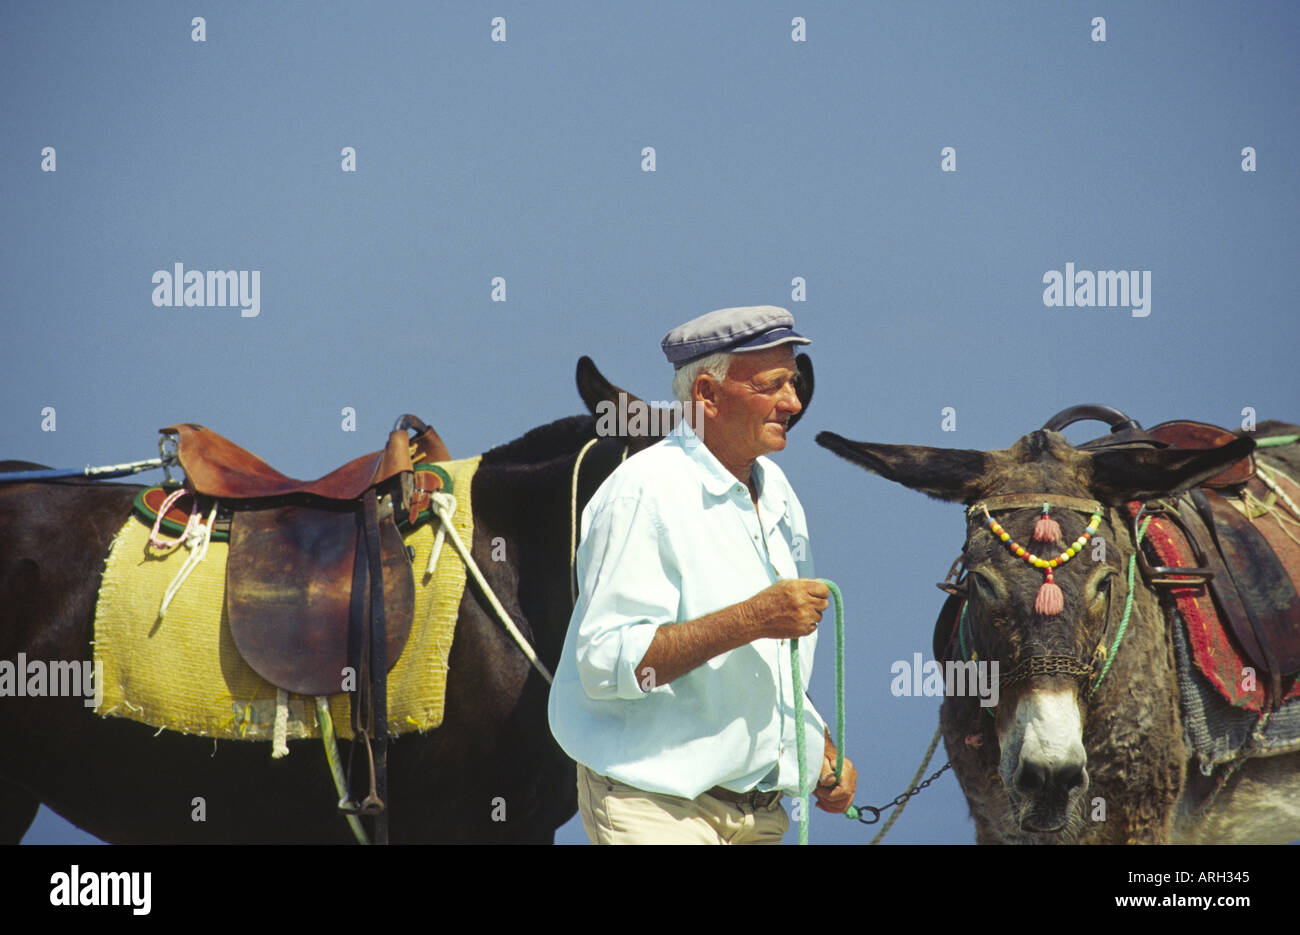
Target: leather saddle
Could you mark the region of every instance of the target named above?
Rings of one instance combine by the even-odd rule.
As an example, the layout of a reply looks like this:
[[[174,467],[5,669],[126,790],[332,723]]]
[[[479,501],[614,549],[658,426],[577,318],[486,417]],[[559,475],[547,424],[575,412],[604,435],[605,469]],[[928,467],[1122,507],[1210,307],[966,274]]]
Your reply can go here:
[[[1295,580],[1264,533],[1229,502],[1249,489],[1258,496],[1268,492],[1256,477],[1255,456],[1253,452],[1191,490],[1171,499],[1146,504],[1131,517],[1136,528],[1137,515],[1153,515],[1169,523],[1183,535],[1197,560],[1197,567],[1154,566],[1139,552],[1138,561],[1147,583],[1161,587],[1186,588],[1199,582],[1208,588],[1219,617],[1248,661],[1256,669],[1261,684],[1268,685],[1270,705],[1275,708],[1285,697],[1283,682],[1300,673],[1300,599]],[[1149,430],[1110,407],[1079,406],[1061,412],[1043,427],[1055,431],[1082,419],[1097,419],[1111,424],[1111,434],[1078,446],[1090,450],[1132,445],[1202,449],[1219,447],[1240,437],[1236,433],[1205,423],[1183,420],[1162,423]]]
[[[414,603],[414,580],[410,559],[395,520],[404,510],[411,520],[428,501],[428,490],[416,490],[414,464],[451,459],[438,433],[412,415],[400,418],[383,449],[356,459],[315,480],[301,481],[283,474],[252,453],[199,424],[185,423],[161,429],[185,475],[185,485],[201,500],[214,501],[230,516],[225,605],[235,646],[253,671],[280,689],[303,695],[351,694],[353,737],[364,740],[372,764],[370,793],[360,811],[381,813],[386,792],[386,672],[396,663],[410,634]],[[435,472],[420,471],[420,477],[438,478]],[[345,800],[339,808],[357,810]]]

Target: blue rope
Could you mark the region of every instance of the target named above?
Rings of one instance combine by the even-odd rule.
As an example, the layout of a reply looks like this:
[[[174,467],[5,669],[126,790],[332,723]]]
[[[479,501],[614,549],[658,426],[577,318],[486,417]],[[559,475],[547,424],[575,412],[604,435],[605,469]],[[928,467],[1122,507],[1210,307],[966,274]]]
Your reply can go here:
[[[0,473],[0,483],[21,483],[50,480],[77,478],[113,478],[127,476],[162,467],[165,461],[159,457],[136,462],[98,467],[86,466],[82,468],[52,469],[38,469]]]

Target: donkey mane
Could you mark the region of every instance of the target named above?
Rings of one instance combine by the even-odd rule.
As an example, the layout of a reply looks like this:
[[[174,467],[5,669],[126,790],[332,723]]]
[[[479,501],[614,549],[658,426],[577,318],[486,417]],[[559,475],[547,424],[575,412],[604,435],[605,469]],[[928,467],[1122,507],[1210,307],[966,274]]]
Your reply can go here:
[[[483,454],[483,464],[526,464],[533,465],[575,453],[584,441],[594,435],[595,419],[589,415],[578,415],[564,418],[530,430],[522,436],[510,442],[494,447]]]

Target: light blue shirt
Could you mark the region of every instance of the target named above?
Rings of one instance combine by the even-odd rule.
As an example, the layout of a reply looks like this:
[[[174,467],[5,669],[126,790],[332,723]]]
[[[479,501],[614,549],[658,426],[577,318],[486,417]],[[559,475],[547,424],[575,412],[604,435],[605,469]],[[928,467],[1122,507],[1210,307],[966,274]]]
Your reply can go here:
[[[760,493],[756,511],[749,492],[683,422],[670,436],[624,462],[597,491],[583,513],[577,563],[579,593],[549,697],[549,721],[556,740],[571,757],[598,773],[647,791],[693,798],[717,784],[737,792],[776,788],[797,794],[798,780],[790,640],[761,639],[718,656],[669,683],[643,691],[634,672],[660,625],[693,620],[750,598],[779,579],[814,576],[804,512],[782,471],[766,457],[757,459],[752,476]],[[805,698],[806,756],[810,786],[819,778],[824,750],[824,722]],[[815,634],[799,641],[803,686],[810,684]]]

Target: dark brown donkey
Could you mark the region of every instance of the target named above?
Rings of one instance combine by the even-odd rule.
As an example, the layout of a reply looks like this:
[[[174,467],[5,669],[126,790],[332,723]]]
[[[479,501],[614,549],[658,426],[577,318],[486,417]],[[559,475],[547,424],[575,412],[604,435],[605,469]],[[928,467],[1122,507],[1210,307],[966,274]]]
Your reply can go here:
[[[79,827],[109,842],[352,842],[318,741],[292,741],[290,756],[272,761],[267,742],[214,741],[93,714],[80,697],[2,697],[0,706],[0,841],[17,843],[43,803]],[[472,581],[463,597],[451,653],[444,722],[433,732],[395,737],[388,754],[391,842],[552,842],[554,831],[576,812],[574,766],[552,739],[546,719],[547,686],[494,617]],[[571,613],[570,531],[575,515],[624,456],[655,441],[654,437],[597,437],[597,420],[589,415],[561,419],[485,453],[473,483],[475,523],[472,553],[493,590],[548,668],[554,670]],[[85,481],[0,484],[0,659],[90,660],[95,600],[105,555],[141,487]],[[579,393],[593,410],[602,402],[618,403],[619,391],[584,357],[578,368]],[[206,821],[192,821],[196,796],[205,800]],[[2,461],[0,471],[27,470],[37,465]],[[506,561],[492,560],[496,538],[505,542]],[[811,368],[804,357],[805,399],[811,394]],[[623,409],[643,404],[628,395]]]
[[[968,801],[980,843],[1285,842],[1300,838],[1300,752],[1241,761],[1216,777],[1224,782],[1216,794],[1197,773],[1184,734],[1175,661],[1172,608],[1139,573],[1129,594],[1130,561],[1136,547],[1124,503],[1160,499],[1202,483],[1250,454],[1256,443],[1247,436],[1208,451],[1151,445],[1134,422],[1111,424],[1128,436],[1075,447],[1056,431],[1036,430],[1003,451],[958,450],[854,442],[824,431],[816,441],[867,470],[938,499],[967,504],[963,580],[949,583],[951,614],[937,627],[935,655],[966,680],[967,691],[948,694],[941,707],[941,723],[948,756]],[[1256,456],[1293,477],[1300,476],[1294,444]],[[970,691],[979,664],[987,667],[997,694]],[[1050,560],[1065,554],[1082,539],[1084,543],[1048,573],[1022,555]],[[1298,431],[1278,423],[1261,423],[1257,436]],[[1056,504],[1043,526],[1043,502]],[[967,600],[964,620],[956,611]]]

